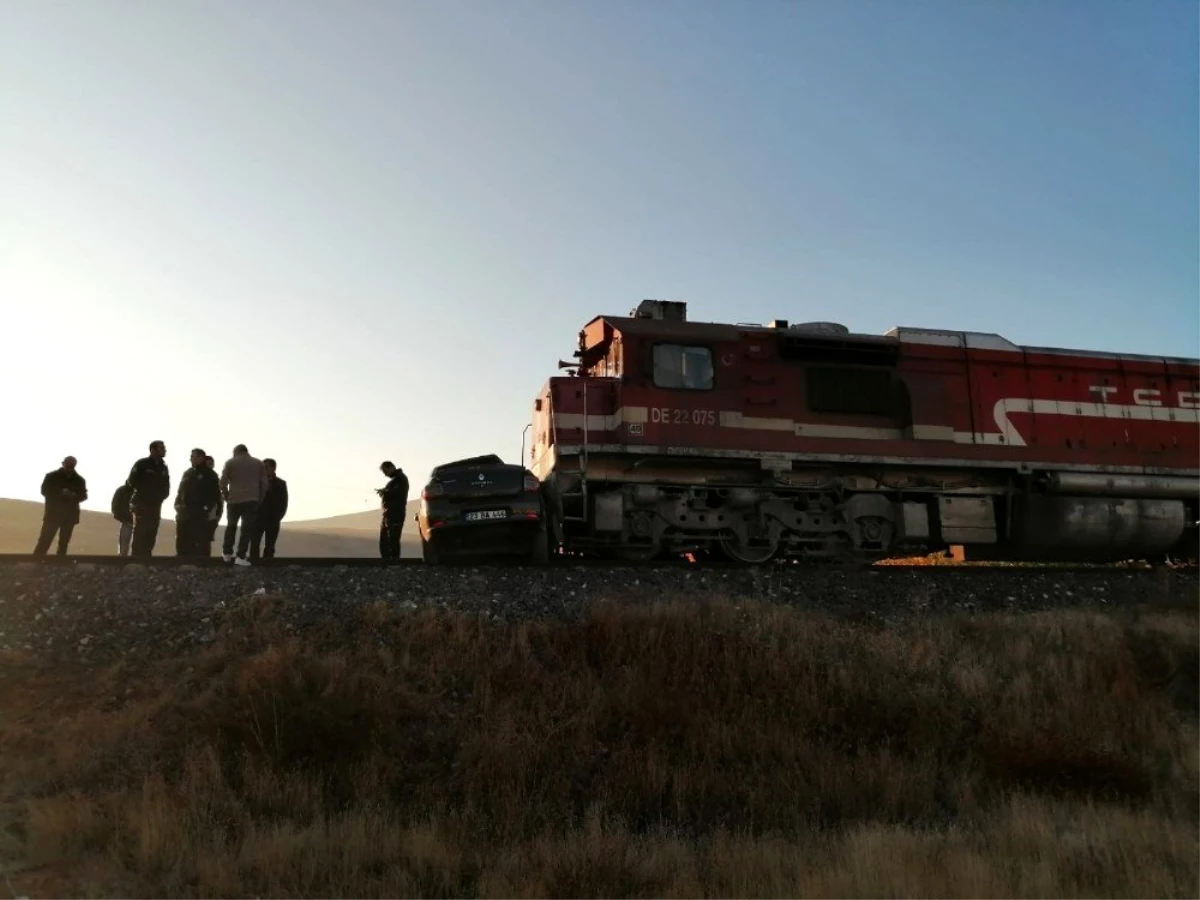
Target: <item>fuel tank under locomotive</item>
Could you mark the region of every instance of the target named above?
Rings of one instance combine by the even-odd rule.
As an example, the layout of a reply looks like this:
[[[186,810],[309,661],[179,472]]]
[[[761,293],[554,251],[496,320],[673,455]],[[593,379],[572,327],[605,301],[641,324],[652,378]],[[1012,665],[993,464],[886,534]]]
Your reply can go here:
[[[1161,557],[1192,559],[1197,557],[1200,480],[1185,477],[1117,475],[1085,473],[1051,473],[1038,478],[1036,492],[1014,494],[1007,503],[1008,535],[996,547],[968,547],[968,553],[972,558],[1044,561],[1102,562]]]
[[[991,548],[970,546],[967,551],[970,558],[1076,562],[1109,562],[1130,559],[1153,558],[1165,556],[1195,556],[1194,523],[1190,529],[1183,501],[1139,498],[1107,498],[1053,495],[1018,495],[1012,499],[1009,509],[1011,524],[1009,535],[993,552]],[[1186,537],[1190,532],[1192,548],[1188,553]]]

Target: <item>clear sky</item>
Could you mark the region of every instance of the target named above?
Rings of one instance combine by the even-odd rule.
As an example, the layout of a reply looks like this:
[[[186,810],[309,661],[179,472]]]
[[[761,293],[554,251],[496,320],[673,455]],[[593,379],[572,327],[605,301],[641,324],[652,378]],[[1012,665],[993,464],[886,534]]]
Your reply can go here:
[[[687,300],[691,318],[714,321],[835,320],[867,333],[904,325],[995,331],[1019,343],[1186,356],[1198,355],[1198,11],[1192,0],[962,3],[957,0],[392,0],[388,2],[8,0],[0,7],[0,389],[4,410],[0,496],[37,499],[41,476],[74,453],[100,510],[151,439],[165,439],[174,482],[199,444],[223,462],[236,442],[278,459],[292,494],[292,519],[373,508],[382,458],[404,466],[416,492],[434,463],[484,451],[516,459],[534,395],[594,314],[624,314],[643,297]]]

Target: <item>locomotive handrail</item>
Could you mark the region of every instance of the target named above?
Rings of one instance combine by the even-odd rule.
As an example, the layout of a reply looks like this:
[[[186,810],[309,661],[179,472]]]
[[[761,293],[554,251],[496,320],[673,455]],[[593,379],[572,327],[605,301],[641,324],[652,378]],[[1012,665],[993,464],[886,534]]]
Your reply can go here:
[[[582,519],[586,523],[588,519],[588,493],[587,480],[588,444],[588,386],[586,376],[582,384],[583,414],[583,422],[582,441],[580,457],[580,471],[581,483]]]

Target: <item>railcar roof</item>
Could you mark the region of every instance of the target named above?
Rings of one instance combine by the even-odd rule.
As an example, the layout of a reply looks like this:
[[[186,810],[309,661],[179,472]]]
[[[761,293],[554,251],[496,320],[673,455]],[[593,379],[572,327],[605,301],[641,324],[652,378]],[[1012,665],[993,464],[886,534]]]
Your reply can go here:
[[[640,336],[717,341],[734,341],[744,334],[779,334],[818,340],[877,344],[900,343],[964,347],[972,349],[1138,361],[1155,361],[1170,364],[1192,366],[1200,365],[1200,359],[1077,349],[1018,345],[998,334],[990,333],[895,326],[883,335],[857,333],[839,334],[805,330],[797,328],[777,328],[765,325],[700,322],[614,316],[594,317],[588,325],[602,319],[621,333]]]
[[[598,316],[592,322],[602,319],[607,322],[615,329],[626,334],[719,340],[736,340],[741,334],[749,332],[769,332],[773,329],[762,326],[639,318],[608,316]]]

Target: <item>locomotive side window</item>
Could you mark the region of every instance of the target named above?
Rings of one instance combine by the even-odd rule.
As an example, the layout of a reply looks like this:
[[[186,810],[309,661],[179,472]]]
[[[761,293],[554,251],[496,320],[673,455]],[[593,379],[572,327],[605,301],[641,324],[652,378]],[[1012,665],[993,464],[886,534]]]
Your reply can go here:
[[[890,416],[895,410],[895,390],[890,371],[884,370],[854,369],[825,367],[814,367],[807,370],[807,399],[809,409],[814,412],[879,416]]]
[[[653,379],[655,386],[663,388],[698,390],[708,390],[713,388],[714,370],[711,350],[705,347],[670,344],[656,344],[653,349]]]

